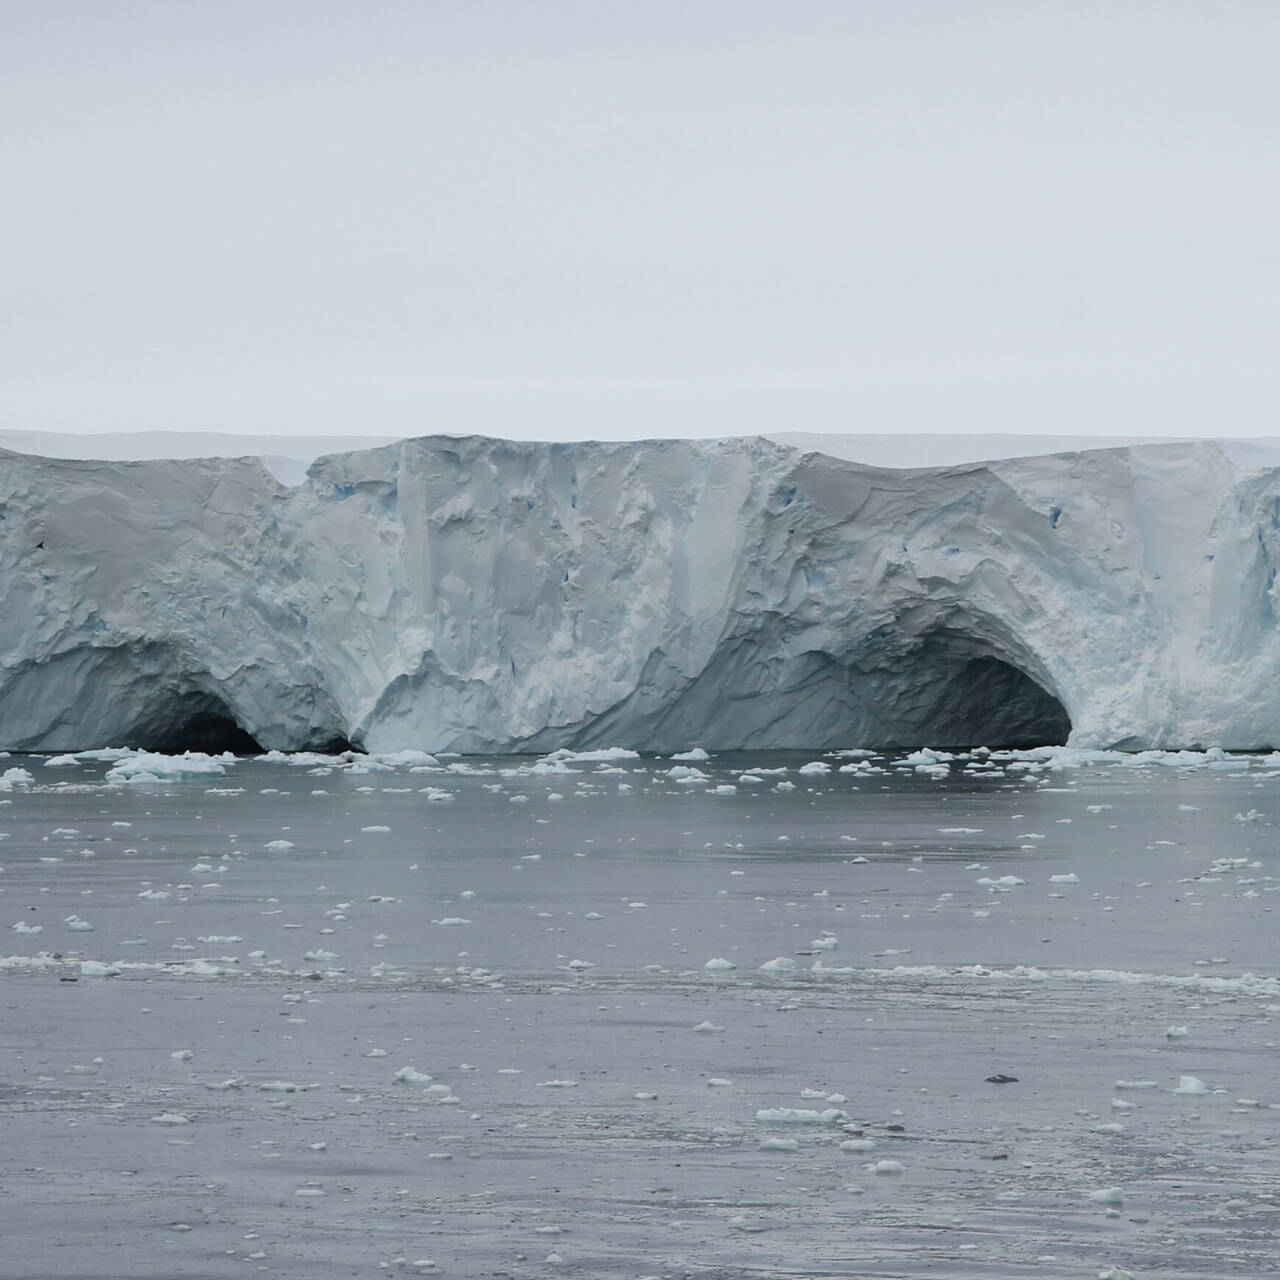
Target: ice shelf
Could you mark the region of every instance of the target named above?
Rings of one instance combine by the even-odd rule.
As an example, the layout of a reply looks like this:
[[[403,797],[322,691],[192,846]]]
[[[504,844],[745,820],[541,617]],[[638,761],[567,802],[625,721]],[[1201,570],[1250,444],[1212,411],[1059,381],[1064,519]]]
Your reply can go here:
[[[1280,744],[1280,665],[1275,578],[1280,556],[1280,470],[1250,467],[1212,442],[1159,444],[913,470],[880,469],[764,439],[545,444],[431,436],[317,459],[292,486],[256,458],[120,462],[60,460],[0,451],[0,747],[60,751],[129,744],[157,749],[358,746],[371,750],[541,750],[621,744],[639,749],[1013,744],[1068,741],[1074,746],[1258,748]]]

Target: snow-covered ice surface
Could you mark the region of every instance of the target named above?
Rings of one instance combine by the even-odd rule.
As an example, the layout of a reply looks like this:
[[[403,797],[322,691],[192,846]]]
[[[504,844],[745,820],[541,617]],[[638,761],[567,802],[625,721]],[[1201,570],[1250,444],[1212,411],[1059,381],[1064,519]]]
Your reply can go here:
[[[0,451],[0,746],[31,751],[227,745],[225,731],[242,731],[260,746],[485,751],[630,746],[658,750],[1057,741],[1079,746],[1264,748],[1280,744],[1280,470],[1256,466],[1217,443],[1165,444],[913,470],[885,470],[760,439],[538,444],[436,436],[320,459],[284,483],[256,458],[120,462],[56,460]]]
[[[1280,759],[1186,754],[1127,757],[1061,752],[710,755],[697,776],[671,777],[671,760],[611,753],[584,758],[281,757],[219,760],[221,774],[175,765],[108,781],[124,758],[6,760],[28,771],[0,797],[0,1045],[0,1277],[349,1276],[395,1272],[464,1276],[925,1277],[1258,1277],[1276,1272],[1280,1207],[1280,986],[1275,925]]]

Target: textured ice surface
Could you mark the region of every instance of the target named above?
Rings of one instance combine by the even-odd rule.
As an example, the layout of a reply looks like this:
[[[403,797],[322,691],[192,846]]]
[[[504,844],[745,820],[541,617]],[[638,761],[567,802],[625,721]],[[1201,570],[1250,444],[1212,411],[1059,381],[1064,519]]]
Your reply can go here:
[[[1070,741],[1073,746],[1256,748],[1280,742],[1280,632],[1275,625],[1275,570],[1280,557],[1280,471],[1246,470],[1214,444],[1160,445],[914,471],[884,471],[758,439],[550,445],[436,437],[317,460],[297,486],[281,485],[256,459],[115,463],[0,455],[0,592],[0,745],[62,751],[128,745],[159,750],[360,745],[374,751],[903,745]]]
[[[169,774],[124,787],[105,780],[119,760],[23,761],[32,779],[0,799],[0,988],[6,1032],[0,1042],[0,1278],[290,1275],[314,1280],[420,1269],[455,1276],[866,1276],[1073,1279],[1105,1273],[1201,1280],[1274,1274],[1280,1178],[1279,979],[1275,967],[1277,759],[1258,755],[1225,772],[1214,754],[1079,759],[1032,753],[953,753],[930,768],[857,752],[858,771],[801,771],[813,753],[712,756],[693,785],[668,777],[669,759],[574,759],[549,774],[524,757],[382,765],[344,755],[224,761],[222,777]],[[768,785],[718,790],[747,771]],[[839,963],[813,940],[839,937]],[[430,799],[445,780],[454,802]]]

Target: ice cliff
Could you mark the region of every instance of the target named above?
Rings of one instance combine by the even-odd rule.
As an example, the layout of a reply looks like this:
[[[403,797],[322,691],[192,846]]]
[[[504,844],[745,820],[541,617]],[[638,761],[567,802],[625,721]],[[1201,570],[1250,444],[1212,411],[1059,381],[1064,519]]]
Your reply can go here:
[[[1280,745],[1280,659],[1275,578],[1280,556],[1280,470],[1246,470],[1211,443],[1116,449],[923,470],[882,470],[757,439],[600,444],[526,444],[475,438],[433,437],[318,459],[298,486],[283,485],[256,459],[87,463],[0,452],[0,747],[56,751],[124,744],[161,748],[230,743],[237,728],[264,747],[295,748],[349,742],[371,749],[526,750],[620,744],[646,749],[1009,744],[1070,740],[1073,745],[1258,747]]]

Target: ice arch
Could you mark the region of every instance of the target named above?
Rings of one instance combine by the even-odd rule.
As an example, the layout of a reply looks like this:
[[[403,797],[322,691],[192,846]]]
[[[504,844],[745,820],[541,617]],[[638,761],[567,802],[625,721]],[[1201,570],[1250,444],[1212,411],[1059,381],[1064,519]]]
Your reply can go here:
[[[690,680],[661,651],[651,655],[635,693],[587,722],[543,732],[518,744],[526,751],[635,742],[659,753],[697,744],[713,749],[821,749],[855,746],[889,748],[1053,745],[1064,743],[1073,726],[1062,702],[1051,692],[1033,654],[1026,652],[1010,637],[997,638],[992,627],[974,619],[949,627],[906,619],[875,629],[853,645],[810,647],[791,628],[791,620],[775,617],[761,628],[722,641],[704,667]]]
[[[191,750],[245,754],[261,752],[262,746],[232,706],[231,696],[210,673],[193,668],[172,645],[134,643],[112,646],[83,645],[42,665],[27,667],[6,691],[5,705],[27,723],[28,735],[11,744],[19,750],[79,750],[89,747],[126,746],[168,752]]]
[[[862,736],[871,745],[887,747],[1022,747],[1065,744],[1072,728],[1068,712],[1059,699],[1007,656],[999,656],[965,634],[939,631],[927,634],[906,648],[899,646],[878,655],[867,654],[850,665],[850,694],[863,715]]]
[[[173,696],[168,700],[159,700],[125,732],[125,740],[131,745],[147,750],[168,752],[197,751],[215,753],[255,754],[263,750],[258,741],[237,722],[225,702],[213,694],[199,692]]]

